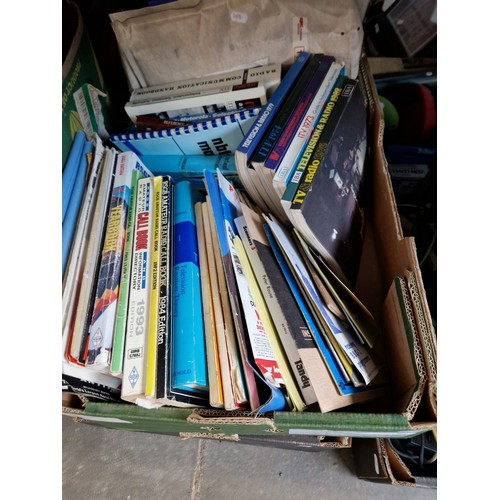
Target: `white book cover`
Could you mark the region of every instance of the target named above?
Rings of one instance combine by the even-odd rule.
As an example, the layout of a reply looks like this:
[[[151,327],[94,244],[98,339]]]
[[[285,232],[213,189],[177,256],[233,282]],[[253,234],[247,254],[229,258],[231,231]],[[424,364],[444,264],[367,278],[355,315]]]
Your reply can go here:
[[[151,253],[153,229],[154,182],[152,177],[139,179],[137,186],[136,216],[135,221],[132,264],[130,281],[129,302],[123,369],[122,399],[134,402],[138,396],[144,395],[146,379],[146,353],[149,325],[149,313],[151,278]]]
[[[238,90],[233,90],[230,86],[220,89],[220,92],[215,94],[210,92],[194,92],[193,95],[182,98],[172,98],[159,101],[152,101],[141,103],[133,103],[129,102],[125,104],[124,108],[132,122],[136,122],[138,116],[155,114],[165,119],[174,119],[178,117],[206,113],[232,110],[236,111],[247,108],[261,107],[267,103],[266,90],[264,86],[261,85],[256,87],[245,88]]]
[[[278,84],[281,78],[281,64],[277,63],[273,63],[268,65],[242,69],[195,78],[135,89],[131,93],[129,103],[137,103],[160,100],[174,97],[180,97],[202,91],[209,91],[215,94],[221,87],[246,85],[253,83],[260,83],[265,87],[267,91],[271,92],[274,86]]]

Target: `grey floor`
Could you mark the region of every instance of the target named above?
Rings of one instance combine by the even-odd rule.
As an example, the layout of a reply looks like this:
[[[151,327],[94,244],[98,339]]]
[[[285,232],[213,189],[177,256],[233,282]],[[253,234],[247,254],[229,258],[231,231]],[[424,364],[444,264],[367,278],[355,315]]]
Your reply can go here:
[[[82,423],[75,423],[71,417],[62,416],[62,500],[94,499],[115,500],[152,500],[156,499],[195,500],[205,499],[232,500],[278,499],[282,500],[363,499],[377,500],[404,499],[437,499],[437,488],[410,488],[374,483],[356,477],[351,449],[325,449],[310,451],[231,442],[199,439],[182,440],[177,436],[159,435],[113,430]]]

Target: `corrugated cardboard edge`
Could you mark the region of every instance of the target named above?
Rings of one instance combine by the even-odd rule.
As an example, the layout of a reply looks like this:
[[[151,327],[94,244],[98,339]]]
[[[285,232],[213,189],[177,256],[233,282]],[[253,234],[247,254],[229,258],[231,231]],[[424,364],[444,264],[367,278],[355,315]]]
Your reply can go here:
[[[181,440],[194,439],[192,438],[204,439],[208,439],[222,441],[232,441],[236,442],[241,440],[237,434],[230,435],[222,434],[201,433],[193,432],[179,432],[179,436]]]
[[[222,411],[212,410],[196,409],[187,417],[186,421],[189,423],[199,424],[201,423],[207,426],[207,430],[214,431],[221,430],[220,426],[228,424],[254,426],[252,425],[260,426],[267,425],[269,429],[265,429],[269,432],[280,433],[284,432],[284,431],[277,429],[271,416],[250,416],[244,413],[228,414]]]
[[[380,450],[381,456],[386,466],[388,474],[392,484],[401,486],[414,487],[416,486],[416,482],[415,478],[401,459],[386,442],[386,440],[377,438],[378,445]]]
[[[333,448],[338,449],[351,448],[352,444],[352,438],[348,437],[335,437],[335,438],[324,436],[318,436],[319,443],[322,448]],[[334,441],[324,441],[327,439],[334,439]]]
[[[377,203],[373,204],[372,223],[378,229],[374,233],[374,245],[377,250],[378,264],[380,271],[380,284],[385,294],[387,294],[396,276],[404,276],[408,269],[413,273],[414,279],[413,285],[420,298],[421,311],[422,315],[419,319],[428,325],[432,325],[431,317],[417,255],[416,243],[414,237],[404,237],[391,180],[383,147],[384,128],[385,126],[381,108],[377,98],[377,92],[375,84],[366,55],[361,55],[359,76],[369,109],[369,130],[371,131],[369,147],[372,162],[380,166],[380,168],[375,169],[373,177],[373,192],[385,194],[377,198]]]
[[[370,439],[353,439],[353,449],[356,472],[358,478],[376,482],[387,483],[400,486],[411,487],[416,487],[416,480],[402,461],[386,442],[386,440],[381,438],[374,438]]]

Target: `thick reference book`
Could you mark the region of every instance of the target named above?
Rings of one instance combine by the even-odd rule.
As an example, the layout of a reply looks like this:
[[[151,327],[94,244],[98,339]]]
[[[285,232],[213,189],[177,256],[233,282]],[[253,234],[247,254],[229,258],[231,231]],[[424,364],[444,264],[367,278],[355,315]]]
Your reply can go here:
[[[125,104],[124,108],[132,122],[136,122],[138,116],[147,115],[155,115],[164,119],[174,119],[191,115],[217,111],[236,111],[251,108],[259,108],[267,103],[266,90],[263,85],[254,86],[252,85],[235,88],[229,85],[218,89],[217,94],[210,90],[193,91],[189,94],[184,96],[175,96],[147,102],[133,103],[129,102]]]
[[[174,184],[174,211],[173,242],[174,256],[172,280],[173,306],[173,327],[171,347],[172,351],[171,363],[172,377],[172,385],[174,389],[203,394],[208,399],[208,384],[204,327],[199,264],[194,206],[196,202],[202,199],[200,193],[194,190],[189,181],[182,181]]]
[[[155,382],[154,395],[146,389],[145,397],[136,398],[136,404],[142,407],[151,409],[163,406],[186,407],[193,407],[208,406],[208,401],[205,393],[194,391],[190,388],[178,387],[173,385],[174,376],[173,369],[174,293],[174,285],[173,281],[174,271],[174,183],[170,176],[161,176],[161,192],[158,283],[157,325],[154,340],[155,344],[154,353],[156,363],[154,383]],[[191,334],[190,330],[186,328],[186,333]],[[148,360],[148,371],[150,366]],[[188,289],[184,290],[189,293]]]
[[[364,99],[358,81],[353,81],[344,87],[340,99],[348,100],[339,116],[335,111],[336,105],[307,167],[303,178],[287,212],[290,220],[311,247],[317,250],[330,267],[345,277],[349,286],[354,284],[360,262],[363,239],[363,219],[362,184],[367,144],[367,117]],[[329,217],[319,216],[326,213]]]
[[[156,399],[166,398],[168,394],[167,377],[170,364],[170,352],[169,343],[171,339],[172,325],[172,284],[173,246],[173,181],[169,175],[162,177],[161,190],[160,229],[159,264],[158,312],[156,346],[156,366],[155,389]]]
[[[118,155],[105,232],[104,245],[101,254],[101,260],[93,311],[89,334],[89,345],[86,360],[86,365],[98,370],[108,371],[112,354],[112,348],[121,278],[121,272],[130,201],[130,193],[132,185],[132,174],[135,169],[145,176],[151,176],[150,172],[138,159],[134,153],[122,153]]]
[[[130,103],[136,103],[183,97],[199,91],[210,91],[217,94],[218,89],[229,85],[238,88],[251,84],[260,83],[264,86],[267,92],[272,93],[273,88],[278,85],[281,79],[281,64],[275,63],[271,64],[242,69],[195,78],[135,89],[131,93],[129,100]]]
[[[256,202],[260,201],[259,205],[263,204],[258,192],[253,186],[253,182],[248,171],[249,161],[264,136],[274,117],[278,112],[287,96],[293,87],[296,81],[304,69],[310,57],[309,53],[305,51],[299,54],[294,62],[283,77],[281,82],[268,100],[267,104],[262,107],[253,125],[240,142],[235,151],[235,161],[237,170],[241,180],[245,188]]]
[[[236,111],[230,115],[216,119],[163,130],[120,134],[114,134],[110,136],[110,140],[120,151],[134,151],[142,161],[142,156],[167,155],[205,155],[210,156],[214,155],[233,154],[240,143],[252,126],[261,108],[253,108],[240,111]]]
[[[123,379],[121,391],[121,398],[130,402],[136,402],[137,398],[144,397],[146,378],[146,351],[148,342],[149,324],[151,278],[151,258],[153,227],[154,179],[150,177],[140,179],[137,183],[137,193],[132,257],[130,281],[129,302],[127,314],[127,325],[123,366]]]
[[[159,296],[159,278],[160,242],[161,206],[163,176],[156,176],[153,178],[154,184],[153,213],[153,229],[151,241],[151,278],[150,295],[149,318],[149,329],[146,350],[146,372],[145,397],[149,399],[154,399],[156,395],[157,360],[158,338]]]

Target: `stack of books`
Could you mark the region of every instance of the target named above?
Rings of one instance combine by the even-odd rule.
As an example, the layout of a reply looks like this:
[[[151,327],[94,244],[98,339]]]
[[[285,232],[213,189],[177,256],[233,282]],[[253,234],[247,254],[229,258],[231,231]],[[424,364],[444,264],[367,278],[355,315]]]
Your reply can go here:
[[[112,146],[104,146],[96,137],[86,183],[63,272],[63,387],[87,397],[131,403],[152,409],[161,406],[195,406],[256,412],[287,410],[328,412],[386,395],[384,364],[379,347],[378,325],[370,312],[353,292],[363,244],[363,183],[366,148],[366,107],[357,82],[344,74],[344,66],[329,55],[302,52],[283,76],[275,64],[252,71],[256,74],[241,84],[235,71],[231,77],[236,81],[220,98],[224,77],[192,80],[190,84],[197,98],[215,96],[218,103],[232,100],[236,85],[261,92],[260,103],[207,120],[198,114],[191,124],[110,136]],[[183,122],[196,115],[186,104],[185,88],[173,84],[135,91],[126,107],[134,124],[157,120]],[[199,159],[232,159],[225,169]],[[179,167],[178,158],[184,158],[184,168]]]

